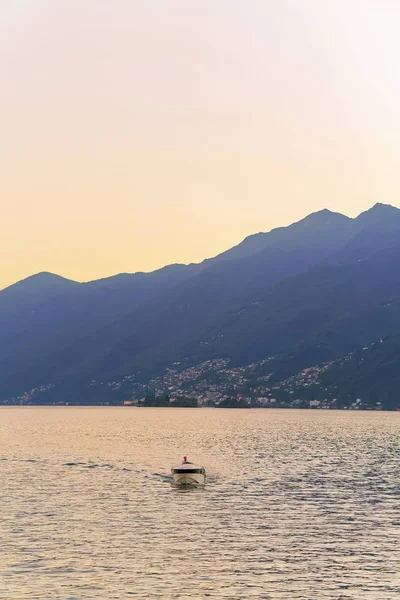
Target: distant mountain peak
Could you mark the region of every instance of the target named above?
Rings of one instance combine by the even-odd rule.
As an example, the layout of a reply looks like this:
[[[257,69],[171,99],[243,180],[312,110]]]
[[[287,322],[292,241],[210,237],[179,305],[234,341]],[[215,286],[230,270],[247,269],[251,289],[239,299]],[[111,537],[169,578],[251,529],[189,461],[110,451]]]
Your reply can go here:
[[[29,290],[37,290],[41,289],[44,290],[55,289],[75,285],[80,285],[74,281],[53,273],[45,271],[42,271],[17,282],[6,288],[2,291],[11,290],[20,290],[25,292]]]
[[[396,212],[396,213],[400,212],[400,209],[397,208],[389,204],[378,202],[367,212],[375,211],[376,212],[378,211],[383,212],[381,211],[390,212]]]
[[[315,213],[311,213],[311,215],[317,215],[324,216],[336,214],[341,214],[339,213],[335,213],[332,211],[326,208],[320,210],[318,211],[313,212]]]
[[[326,208],[319,211],[310,214],[301,220],[293,224],[291,227],[329,227],[339,225],[350,222],[351,220],[350,218],[340,213],[333,212]]]
[[[308,235],[315,231],[319,231],[323,233],[328,230],[333,231],[347,231],[352,219],[340,213],[333,212],[326,208],[319,211],[312,213],[300,220],[290,225],[275,228],[268,232],[261,232],[247,236],[242,242],[230,249],[220,254],[212,259],[208,259],[202,263],[204,265],[223,260],[250,257],[262,252],[273,244],[280,243],[290,240],[293,235]]]
[[[57,274],[50,272],[46,271],[42,271],[32,275],[21,281],[18,283],[28,282],[32,283],[34,282],[38,283],[57,282],[62,283],[60,282],[71,283],[78,283],[74,281]]]
[[[43,280],[58,279],[65,279],[63,280],[67,279],[57,274],[47,271],[41,271],[27,278],[26,279],[26,280],[31,279],[39,279]]]
[[[397,208],[391,205],[378,202],[368,210],[363,212],[358,216],[356,220],[367,224],[371,223],[375,223],[379,221],[389,220],[392,218],[400,218],[400,209]]]

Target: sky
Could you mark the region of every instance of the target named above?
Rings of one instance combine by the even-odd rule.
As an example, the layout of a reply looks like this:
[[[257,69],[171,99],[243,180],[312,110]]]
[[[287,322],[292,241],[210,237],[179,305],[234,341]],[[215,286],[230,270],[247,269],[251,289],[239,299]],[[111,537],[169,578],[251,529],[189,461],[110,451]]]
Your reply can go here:
[[[1,257],[0,288],[39,271],[51,271],[82,282],[122,272],[149,271],[171,263],[199,262],[240,242],[247,235],[290,223],[324,207],[353,217],[379,201],[400,206],[400,35],[400,2],[392,0],[125,0],[0,0],[0,251]]]

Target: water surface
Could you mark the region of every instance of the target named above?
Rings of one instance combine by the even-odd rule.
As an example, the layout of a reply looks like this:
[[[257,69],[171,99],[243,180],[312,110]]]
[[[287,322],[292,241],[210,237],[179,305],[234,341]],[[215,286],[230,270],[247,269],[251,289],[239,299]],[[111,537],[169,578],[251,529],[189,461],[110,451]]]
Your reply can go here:
[[[400,413],[266,410],[11,407],[0,409],[0,597],[8,600],[169,599],[325,599],[390,600],[400,596]],[[209,477],[205,489],[177,490],[170,484],[169,469],[184,456],[206,467]]]

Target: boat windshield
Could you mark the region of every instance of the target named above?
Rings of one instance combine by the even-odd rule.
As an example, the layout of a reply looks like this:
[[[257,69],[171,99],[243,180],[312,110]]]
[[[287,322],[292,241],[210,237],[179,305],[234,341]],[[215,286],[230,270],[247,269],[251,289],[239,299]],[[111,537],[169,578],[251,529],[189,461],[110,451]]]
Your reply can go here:
[[[183,469],[179,468],[174,468],[173,471],[173,473],[181,474],[200,473],[204,473],[204,469],[200,468],[187,468]]]

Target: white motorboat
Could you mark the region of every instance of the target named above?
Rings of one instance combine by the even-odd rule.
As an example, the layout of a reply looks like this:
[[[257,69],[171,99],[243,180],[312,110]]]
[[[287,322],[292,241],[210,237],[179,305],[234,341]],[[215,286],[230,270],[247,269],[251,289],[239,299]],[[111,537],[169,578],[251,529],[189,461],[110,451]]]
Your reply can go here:
[[[178,466],[171,469],[172,476],[175,484],[180,485],[205,485],[206,476],[205,467],[199,467],[188,461],[185,456],[182,464]]]

